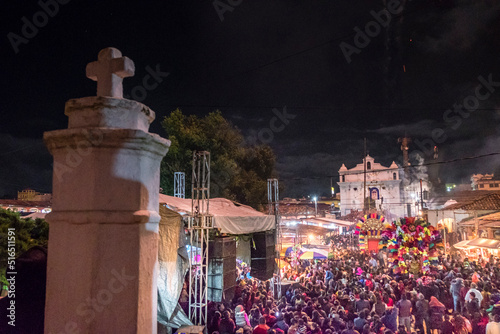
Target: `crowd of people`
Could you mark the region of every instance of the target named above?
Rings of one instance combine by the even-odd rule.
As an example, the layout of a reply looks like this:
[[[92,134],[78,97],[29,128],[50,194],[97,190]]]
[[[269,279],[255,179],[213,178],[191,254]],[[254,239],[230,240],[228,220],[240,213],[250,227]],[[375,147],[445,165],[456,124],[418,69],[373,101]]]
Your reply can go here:
[[[271,286],[274,279],[260,282],[243,272],[238,280],[233,299],[226,303],[210,303],[207,328],[209,334],[409,334],[500,334],[500,261],[496,258],[473,262],[459,256],[439,256],[439,265],[431,266],[431,272],[427,275],[398,272],[384,261],[384,257],[347,249],[341,250],[337,249],[334,259],[302,261],[294,268],[289,268],[282,273],[282,297],[278,298],[276,289]]]

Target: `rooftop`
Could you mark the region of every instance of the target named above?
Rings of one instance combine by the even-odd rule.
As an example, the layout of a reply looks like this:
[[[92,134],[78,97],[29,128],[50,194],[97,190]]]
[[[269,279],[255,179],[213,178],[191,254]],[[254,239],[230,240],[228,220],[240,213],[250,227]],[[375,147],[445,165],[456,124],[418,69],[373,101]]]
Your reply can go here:
[[[51,202],[49,201],[25,201],[21,200],[5,199],[0,199],[0,205],[7,206],[14,206],[35,207],[51,207]]]
[[[492,211],[500,210],[500,192],[484,191],[469,191],[449,197],[457,202],[457,203],[450,205],[445,207],[446,210],[465,210],[469,211],[482,210],[494,210]]]

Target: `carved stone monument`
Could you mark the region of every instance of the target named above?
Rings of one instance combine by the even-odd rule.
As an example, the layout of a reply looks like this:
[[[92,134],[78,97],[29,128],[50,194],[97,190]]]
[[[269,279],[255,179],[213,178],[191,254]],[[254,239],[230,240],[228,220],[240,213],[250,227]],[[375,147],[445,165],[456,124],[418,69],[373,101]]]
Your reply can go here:
[[[157,273],[159,206],[159,184],[160,162],[170,146],[169,141],[147,131],[156,114],[144,104],[123,98],[122,79],[134,74],[134,64],[117,49],[107,48],[99,52],[98,61],[87,65],[87,77],[97,81],[97,96],[68,100],[64,113],[69,117],[68,128],[44,133],[44,141],[54,159],[53,188],[53,211],[47,216],[50,226],[48,253],[47,285],[45,319],[45,333],[156,333],[157,291],[156,281]]]

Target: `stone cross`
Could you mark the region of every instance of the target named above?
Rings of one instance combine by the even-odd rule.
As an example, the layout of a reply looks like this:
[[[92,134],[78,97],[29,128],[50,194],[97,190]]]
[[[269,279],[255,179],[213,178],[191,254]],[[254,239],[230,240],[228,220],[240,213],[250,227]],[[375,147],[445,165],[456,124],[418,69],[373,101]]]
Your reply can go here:
[[[86,68],[86,76],[92,80],[97,81],[97,96],[106,96],[110,97],[123,98],[123,88],[122,84],[123,78],[133,76],[135,70],[135,66],[133,61],[127,57],[122,57],[122,53],[116,48],[109,47],[100,51],[98,55],[98,60],[88,64]]]

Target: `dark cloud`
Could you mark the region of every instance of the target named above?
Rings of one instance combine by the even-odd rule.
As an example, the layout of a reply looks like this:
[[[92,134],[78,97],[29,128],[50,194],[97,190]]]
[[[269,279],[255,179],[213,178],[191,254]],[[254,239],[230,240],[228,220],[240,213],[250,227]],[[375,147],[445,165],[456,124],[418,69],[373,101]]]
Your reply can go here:
[[[141,84],[147,66],[158,66],[170,75],[155,89],[150,91],[143,102],[156,112],[157,117],[150,130],[167,137],[160,125],[162,118],[178,107],[185,113],[201,116],[218,109],[248,136],[268,128],[275,108],[282,110],[284,106],[296,117],[268,142],[275,150],[278,160],[278,171],[286,188],[284,195],[291,195],[329,192],[331,175],[335,175],[343,162],[350,168],[361,161],[363,153],[363,138],[367,138],[367,150],[379,162],[387,166],[394,160],[400,164],[402,155],[397,139],[406,134],[417,140],[433,139],[433,130],[442,128],[448,138],[439,145],[440,159],[450,159],[494,150],[498,140],[500,88],[454,130],[443,118],[445,111],[474,92],[480,75],[500,81],[500,22],[499,1],[435,0],[407,1],[405,14],[391,28],[390,40],[383,29],[348,64],[339,46],[341,42],[354,43],[355,27],[364,28],[373,18],[369,12],[382,10],[382,3],[365,0],[312,2],[299,0],[245,0],[220,20],[210,1],[123,1],[119,7],[114,2],[74,0],[60,8],[60,12],[15,54],[6,38],[2,39],[0,51],[0,93],[2,116],[0,140],[5,148],[1,156],[0,196],[27,186],[50,190],[50,157],[42,143],[43,132],[68,127],[63,104],[69,99],[95,94],[95,83],[85,77],[85,64],[96,59],[99,50],[108,46],[116,46],[136,63],[136,76],[124,81],[125,92]],[[10,32],[20,33],[23,15],[29,17],[41,8],[35,3],[14,1],[4,4],[3,10],[10,15],[0,22],[0,31],[4,37]],[[495,168],[496,157],[431,168],[439,178],[460,180],[473,171]],[[388,40],[393,42],[388,53],[385,44]],[[432,156],[425,155],[426,160],[432,161]]]
[[[436,21],[434,29],[436,36],[429,35],[424,38],[423,46],[431,52],[453,51],[454,52],[467,51],[474,47],[478,41],[485,33],[492,21],[497,20],[500,16],[500,5],[499,1],[483,0],[474,1],[466,0],[456,1],[456,6],[450,10],[442,12],[439,18],[435,17],[429,17],[430,20]]]

